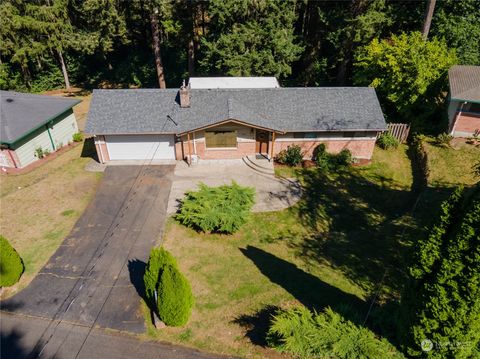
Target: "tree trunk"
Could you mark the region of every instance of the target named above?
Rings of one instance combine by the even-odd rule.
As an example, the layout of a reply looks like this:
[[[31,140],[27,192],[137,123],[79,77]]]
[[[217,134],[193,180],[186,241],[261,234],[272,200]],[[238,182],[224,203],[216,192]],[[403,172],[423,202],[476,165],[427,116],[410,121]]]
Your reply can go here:
[[[159,87],[163,89],[166,88],[165,80],[164,75],[164,71],[161,56],[160,44],[158,28],[158,22],[157,15],[153,12],[151,15],[152,42],[152,44],[154,53],[156,68]]]
[[[427,6],[426,8],[424,20],[422,32],[422,36],[424,40],[427,40],[430,28],[433,15],[436,3],[436,0],[427,0]]]
[[[71,89],[69,78],[66,66],[63,58],[62,51],[59,49],[57,49],[57,52],[58,56],[61,66],[61,68],[64,79],[66,89],[69,90]]]
[[[195,54],[194,47],[195,47],[193,38],[191,38],[188,43],[188,69],[189,75],[190,77],[194,76],[194,68]]]

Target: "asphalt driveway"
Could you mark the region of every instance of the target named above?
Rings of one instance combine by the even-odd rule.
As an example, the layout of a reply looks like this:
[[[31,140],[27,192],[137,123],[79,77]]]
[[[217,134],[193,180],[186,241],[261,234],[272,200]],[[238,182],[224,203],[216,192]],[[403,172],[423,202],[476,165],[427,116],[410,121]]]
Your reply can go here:
[[[143,274],[150,249],[158,240],[163,228],[174,169],[173,165],[156,166],[116,166],[107,168],[95,196],[69,235],[28,287],[16,295],[1,303],[1,310],[29,316],[33,316],[50,319],[52,324],[45,330],[42,340],[47,341],[61,322],[90,327],[108,328],[139,333],[144,331],[144,320],[139,310],[140,298],[143,293]]]

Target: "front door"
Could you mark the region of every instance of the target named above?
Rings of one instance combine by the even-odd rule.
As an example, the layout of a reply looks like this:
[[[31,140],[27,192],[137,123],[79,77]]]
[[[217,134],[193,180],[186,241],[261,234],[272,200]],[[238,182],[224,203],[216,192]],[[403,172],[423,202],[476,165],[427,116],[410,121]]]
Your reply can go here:
[[[268,154],[269,138],[269,134],[267,131],[257,130],[256,133],[256,153],[263,154]]]

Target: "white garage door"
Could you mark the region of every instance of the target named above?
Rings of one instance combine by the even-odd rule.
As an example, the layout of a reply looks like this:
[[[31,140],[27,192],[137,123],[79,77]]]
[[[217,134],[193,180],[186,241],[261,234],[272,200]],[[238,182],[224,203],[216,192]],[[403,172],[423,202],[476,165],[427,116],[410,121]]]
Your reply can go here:
[[[139,160],[162,159],[175,159],[174,140],[174,135],[112,135],[110,136],[106,136],[106,142],[110,160]]]

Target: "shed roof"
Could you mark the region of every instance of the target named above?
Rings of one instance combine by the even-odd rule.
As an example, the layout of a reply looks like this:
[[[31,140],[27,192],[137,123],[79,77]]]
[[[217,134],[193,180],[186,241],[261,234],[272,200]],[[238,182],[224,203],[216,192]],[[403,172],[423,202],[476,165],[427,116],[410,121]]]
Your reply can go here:
[[[170,89],[94,90],[85,131],[91,134],[183,133],[229,120],[237,120],[249,124],[282,132],[363,130],[385,130],[386,124],[374,89],[366,87],[325,87],[321,88],[280,88],[258,89],[191,89],[190,108],[181,108],[178,102],[178,89]]]
[[[480,102],[480,66],[456,65],[450,68],[449,73],[450,95],[452,99],[473,102]]]
[[[280,87],[279,83],[275,77],[190,77],[189,80],[189,84],[192,89],[204,89],[227,88],[276,88]]]
[[[0,91],[0,142],[10,144],[17,141],[71,108],[81,101],[78,100],[61,97],[22,93],[10,91]]]

